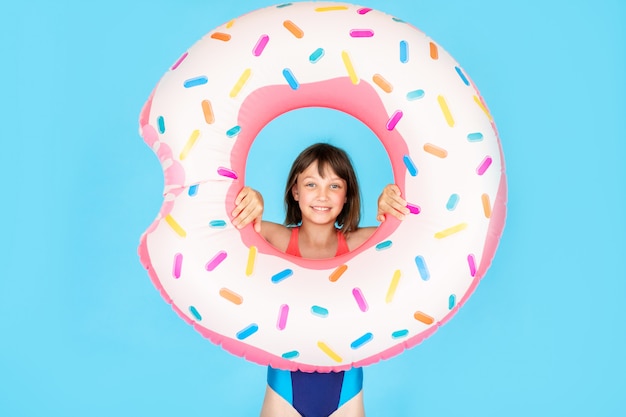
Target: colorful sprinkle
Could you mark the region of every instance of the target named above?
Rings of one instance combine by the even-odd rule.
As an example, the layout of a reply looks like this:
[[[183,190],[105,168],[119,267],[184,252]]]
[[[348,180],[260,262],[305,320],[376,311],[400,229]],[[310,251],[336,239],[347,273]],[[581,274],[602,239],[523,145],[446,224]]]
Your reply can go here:
[[[429,43],[430,49],[430,56],[433,60],[437,60],[439,56],[438,53],[438,49],[437,45],[433,42],[431,42]]]
[[[231,90],[229,95],[231,98],[235,98],[239,93],[251,75],[251,70],[252,69],[248,68],[243,71],[243,72],[236,83]]]
[[[290,269],[286,269],[276,274],[271,277],[271,282],[275,284],[280,282],[292,276],[294,271]]]
[[[419,321],[425,324],[429,325],[433,323],[434,323],[434,318],[420,311],[418,311],[414,313],[414,318]]]
[[[355,38],[372,37],[374,36],[374,31],[371,29],[351,29],[349,33],[351,37]]]
[[[433,144],[428,143],[423,146],[424,151],[437,157],[442,158],[446,158],[448,154],[447,150],[444,149]]]
[[[180,278],[182,265],[183,255],[180,253],[176,253],[174,257],[173,267],[172,274],[174,278]]]
[[[278,8],[282,8],[287,7],[292,5],[292,3],[286,3],[282,4],[275,6]]]
[[[324,12],[333,11],[348,10],[348,7],[346,6],[329,6],[327,7],[319,7],[314,10],[317,12]]]
[[[369,342],[373,339],[373,334],[368,332],[352,342],[350,346],[354,350],[355,350],[361,347],[365,344]]]
[[[210,259],[208,263],[206,264],[205,269],[210,272],[214,270],[217,266],[227,258],[227,252],[226,252],[222,250],[217,253],[214,257]]]
[[[195,144],[200,135],[200,131],[196,129],[191,134],[179,156],[179,160],[184,160],[188,155],[191,150]]]
[[[297,90],[299,86],[299,84],[295,77],[294,77],[293,73],[290,68],[285,68],[282,72],[284,78],[285,78],[289,85],[293,90]]]
[[[475,258],[474,254],[469,254],[467,257],[468,264],[470,272],[470,274],[473,278],[476,275],[477,269]]]
[[[241,129],[241,127],[237,125],[226,131],[226,135],[230,138],[234,137],[235,136],[240,133]]]
[[[165,220],[170,227],[180,236],[184,238],[185,236],[186,238],[186,232],[174,218],[169,214],[165,216]]]
[[[346,265],[341,265],[338,267],[330,274],[329,279],[332,282],[336,282],[343,274],[347,269],[349,267]]]
[[[407,93],[406,98],[410,101],[419,99],[423,98],[425,94],[424,90],[420,89],[416,90],[414,90]]]
[[[174,64],[171,68],[171,70],[173,70],[177,69],[179,65],[183,62],[188,55],[188,52],[185,52]]]
[[[165,124],[163,116],[159,116],[157,119],[157,122],[159,133],[163,134],[165,131]]]
[[[290,20],[286,20],[283,22],[283,26],[297,38],[299,39],[303,37],[304,33],[302,29],[300,28]]]
[[[462,71],[458,66],[455,66],[455,69],[457,73],[465,85],[468,86],[470,85],[469,81],[466,77],[464,73]]]
[[[199,187],[199,185],[197,184],[190,186],[188,190],[188,195],[191,197],[195,197],[197,194]]]
[[[236,333],[236,336],[238,340],[243,340],[249,337],[258,331],[259,328],[257,324],[253,323]]]
[[[391,336],[393,339],[397,339],[406,337],[409,333],[410,332],[406,329],[401,329],[403,330],[400,330],[393,332]]]
[[[376,245],[375,249],[378,251],[384,250],[390,248],[392,245],[393,244],[391,240],[386,240]]]
[[[240,305],[243,303],[243,297],[240,295],[226,288],[221,288],[219,292],[219,295],[223,298],[233,303],[233,304]]]
[[[257,57],[261,55],[264,49],[269,41],[269,36],[266,34],[262,34],[259,39],[255,45],[252,51],[253,55]]]
[[[421,212],[421,208],[419,206],[409,203],[407,203],[406,208],[408,208],[410,213],[413,214],[418,214]]]
[[[211,103],[209,100],[203,100],[201,104],[202,109],[204,117],[205,120],[207,124],[211,124],[214,123],[215,119]]]
[[[230,169],[223,167],[219,167],[217,170],[218,175],[229,178],[233,179],[237,179],[238,177],[237,173],[234,171]]]
[[[479,97],[475,95],[473,98],[474,98],[475,103],[479,106],[489,119],[489,120],[493,120],[491,115],[487,109],[485,105]]]
[[[461,223],[459,224],[454,226],[443,230],[439,232],[435,233],[434,237],[438,239],[440,239],[444,238],[461,231],[467,228],[467,223]]]
[[[214,32],[210,37],[217,40],[223,41],[225,42],[230,40],[231,39],[231,35],[226,33],[218,32]]]
[[[318,48],[309,56],[309,60],[311,63],[315,63],[317,62],[323,57],[325,53],[323,48]]]
[[[216,228],[220,229],[225,228],[227,224],[226,221],[222,220],[213,220],[209,222],[209,227],[212,228]]]
[[[396,110],[392,115],[390,119],[387,121],[386,126],[387,130],[390,131],[394,129],[402,117],[404,113],[400,110]]]
[[[318,348],[319,348],[327,355],[336,362],[340,363],[342,362],[342,358],[325,344],[324,342],[318,340],[317,344]]]
[[[421,256],[416,256],[415,259],[415,263],[418,269],[418,271],[423,281],[428,281],[430,278],[430,273],[426,264],[425,259]]]
[[[353,296],[359,307],[362,312],[366,312],[368,309],[368,305],[363,295],[362,291],[358,288],[354,288],[352,291]]]
[[[235,21],[235,19],[233,19],[226,23],[226,28],[230,28],[234,25]]]
[[[352,83],[355,85],[359,83],[359,79],[355,71],[349,55],[347,51],[342,51],[342,60],[350,78]]]
[[[415,177],[418,173],[418,169],[409,155],[405,155],[404,154],[403,159],[404,164],[411,176]]]
[[[407,41],[403,40],[399,42],[400,62],[403,63],[407,63],[409,60],[409,56],[408,45]]]
[[[453,127],[455,123],[453,118],[446,101],[444,97],[440,94],[437,99],[440,107],[444,115],[445,119],[447,123],[450,127]]]
[[[451,294],[449,297],[448,302],[448,309],[451,310],[455,307],[456,303],[456,296],[455,294]]]
[[[397,269],[394,273],[385,298],[386,303],[391,303],[396,292],[401,276],[401,271]]]
[[[368,12],[372,11],[372,8],[364,7],[363,8],[359,8],[357,11],[358,14],[363,15],[367,14]]]
[[[451,194],[446,204],[446,209],[449,211],[454,211],[457,206],[460,199],[460,196],[457,194]]]
[[[190,306],[189,309],[190,312],[194,317],[197,321],[201,321],[202,319],[202,317],[194,306]]]
[[[485,173],[492,163],[492,159],[490,156],[486,156],[477,168],[476,170],[477,174],[482,176]]]
[[[486,218],[490,218],[492,213],[490,198],[488,194],[484,193],[481,197],[484,215]]]
[[[286,304],[284,304],[279,307],[279,311],[277,323],[277,329],[280,330],[284,330],[286,327],[289,311],[289,306]]]
[[[280,356],[285,359],[294,359],[300,356],[298,351],[291,351],[289,352],[284,353]]]
[[[254,267],[257,253],[257,248],[254,246],[250,246],[249,251],[246,267],[246,273],[247,277],[252,275],[254,271]]]
[[[208,82],[208,78],[205,76],[199,76],[197,77],[191,78],[184,81],[183,86],[186,88],[191,88],[202,85],[206,84]]]
[[[467,138],[469,142],[479,142],[483,140],[483,134],[479,132],[474,132],[476,133],[471,133],[467,135]]]
[[[393,86],[383,77],[379,74],[375,74],[373,77],[373,82],[385,92],[390,94],[393,90]]]
[[[325,308],[320,306],[315,305],[311,307],[311,313],[316,316],[324,318],[328,317],[329,313],[328,309]]]

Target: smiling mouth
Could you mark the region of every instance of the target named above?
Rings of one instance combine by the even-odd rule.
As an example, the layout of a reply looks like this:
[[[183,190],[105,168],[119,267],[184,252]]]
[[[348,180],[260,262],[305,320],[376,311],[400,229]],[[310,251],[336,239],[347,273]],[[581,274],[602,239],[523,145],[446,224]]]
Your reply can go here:
[[[332,209],[329,207],[322,207],[312,206],[312,209],[316,211],[329,211]]]

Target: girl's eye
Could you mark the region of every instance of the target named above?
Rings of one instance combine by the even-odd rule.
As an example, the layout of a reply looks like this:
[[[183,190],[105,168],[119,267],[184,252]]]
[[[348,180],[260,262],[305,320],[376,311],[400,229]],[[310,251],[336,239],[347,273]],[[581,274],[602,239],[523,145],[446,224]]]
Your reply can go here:
[[[339,189],[341,188],[340,184],[331,184],[331,188],[334,189]]]
[[[315,186],[315,184],[313,183],[307,183],[306,182],[305,187],[311,188]]]

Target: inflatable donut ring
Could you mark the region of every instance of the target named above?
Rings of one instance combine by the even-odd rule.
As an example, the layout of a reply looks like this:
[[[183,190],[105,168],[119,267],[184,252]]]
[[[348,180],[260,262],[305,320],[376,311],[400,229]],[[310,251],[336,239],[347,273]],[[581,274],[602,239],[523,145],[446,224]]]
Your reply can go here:
[[[297,1],[250,12],[211,31],[178,59],[155,87],[140,116],[141,136],[159,157],[164,173],[164,203],[156,220],[141,237],[139,255],[157,289],[178,314],[204,336],[228,351],[255,362],[284,369],[327,372],[367,365],[395,355],[421,342],[453,316],[474,290],[491,263],[504,226],[506,185],[500,142],[490,113],[468,75],[440,46],[408,23],[373,9],[347,4]],[[344,256],[321,260],[300,259],[275,250],[249,226],[240,231],[230,224],[235,197],[245,183],[247,155],[256,136],[265,125],[287,111],[307,107],[336,109],[356,117],[376,134],[389,156],[395,181],[407,200],[412,214],[403,222],[388,218],[364,245]]]

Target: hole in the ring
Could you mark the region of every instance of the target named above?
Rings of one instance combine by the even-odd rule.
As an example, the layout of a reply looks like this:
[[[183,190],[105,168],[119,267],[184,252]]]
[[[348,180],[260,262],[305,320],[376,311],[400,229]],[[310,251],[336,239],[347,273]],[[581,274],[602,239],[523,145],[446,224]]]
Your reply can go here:
[[[270,122],[261,130],[250,147],[246,163],[245,183],[260,192],[264,199],[264,220],[282,224],[285,218],[284,199],[284,188],[291,165],[301,151],[310,145],[318,142],[329,143],[346,151],[352,161],[359,183],[361,195],[361,216],[360,227],[379,226],[376,218],[378,197],[385,186],[394,182],[392,168],[387,152],[378,138],[367,126],[355,118],[343,112],[327,108],[311,107],[294,110],[281,115]]]

